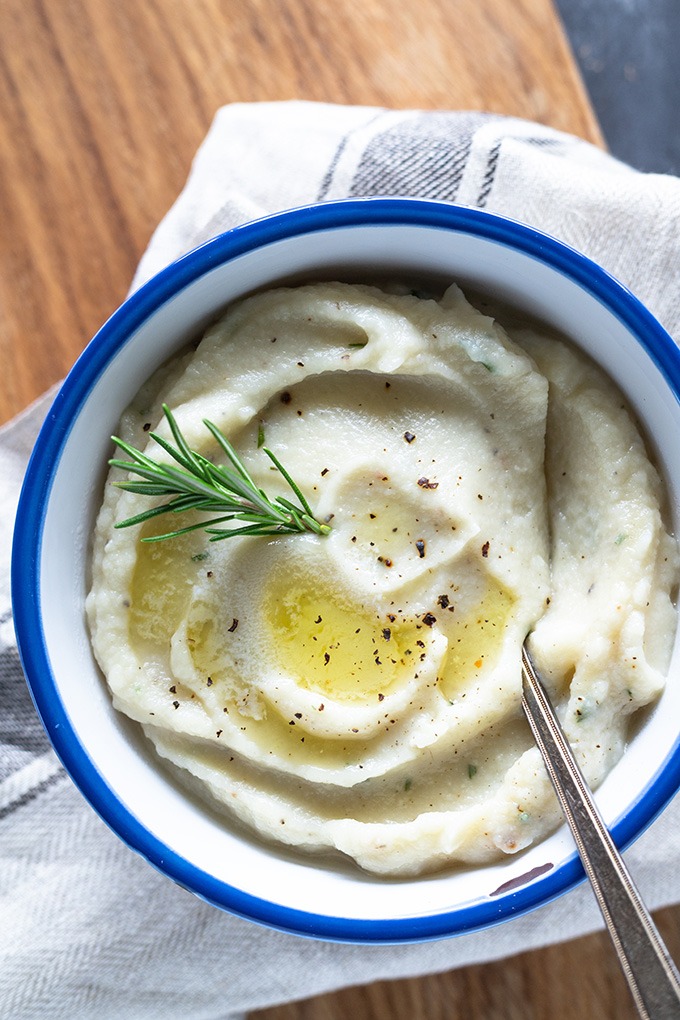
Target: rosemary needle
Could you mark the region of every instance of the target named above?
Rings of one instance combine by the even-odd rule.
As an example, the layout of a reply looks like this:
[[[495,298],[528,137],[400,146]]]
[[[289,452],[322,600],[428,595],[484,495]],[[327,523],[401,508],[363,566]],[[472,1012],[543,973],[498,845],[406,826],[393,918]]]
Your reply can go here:
[[[114,482],[117,487],[130,492],[151,497],[169,497],[167,501],[115,524],[116,529],[140,524],[162,514],[179,514],[194,510],[213,514],[210,519],[141,539],[146,542],[162,541],[196,530],[205,530],[216,541],[239,535],[260,535],[268,536],[306,532],[322,535],[329,534],[331,527],[316,520],[309,504],[298,486],[274,454],[266,447],[262,447],[297,499],[296,503],[282,496],[271,499],[253,480],[231,444],[218,427],[208,420],[203,422],[226,456],[230,466],[218,465],[190,448],[169,408],[164,403],[163,408],[175,445],[154,432],[148,434],[176,463],[159,463],[116,436],[111,437],[114,443],[130,460],[112,458],[108,464],[138,477]],[[239,526],[225,528],[216,526],[237,521]]]

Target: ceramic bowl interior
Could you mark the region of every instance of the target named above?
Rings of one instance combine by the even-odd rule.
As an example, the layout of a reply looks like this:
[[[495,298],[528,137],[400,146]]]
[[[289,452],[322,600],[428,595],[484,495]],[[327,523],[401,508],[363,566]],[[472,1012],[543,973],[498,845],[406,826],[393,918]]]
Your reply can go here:
[[[85,797],[126,843],[179,883],[219,906],[280,929],[324,938],[368,942],[395,942],[448,936],[496,923],[554,898],[583,877],[571,839],[564,827],[535,847],[495,865],[453,870],[417,880],[383,880],[362,874],[353,865],[298,856],[265,845],[234,828],[186,795],[159,765],[137,726],[115,712],[91,651],[83,608],[88,582],[88,553],[110,445],[121,412],[151,371],[201,331],[229,302],[245,293],[292,278],[440,278],[482,291],[550,322],[588,352],[616,381],[638,414],[668,486],[671,518],[677,534],[680,515],[680,356],[671,339],[628,291],[579,254],[528,228],[485,213],[422,201],[368,199],[321,205],[276,215],[222,235],[175,263],[129,299],[102,328],[76,364],[59,393],[38,440],[21,496],[13,564],[13,597],[20,650],[34,700],[58,754]],[[676,646],[666,691],[597,795],[599,804],[620,845],[628,842],[662,809],[680,784],[677,720],[680,716],[680,656]]]

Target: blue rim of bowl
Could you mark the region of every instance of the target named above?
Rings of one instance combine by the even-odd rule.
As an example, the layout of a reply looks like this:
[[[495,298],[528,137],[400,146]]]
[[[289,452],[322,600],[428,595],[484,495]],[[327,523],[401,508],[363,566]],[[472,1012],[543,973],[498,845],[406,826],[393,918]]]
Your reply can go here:
[[[578,251],[535,229],[485,211],[412,198],[359,198],[292,209],[240,226],[209,241],[174,262],[134,293],[105,323],[81,355],[61,387],[39,435],[27,469],[18,507],[12,554],[12,598],[18,647],[33,700],[56,752],[67,771],[93,808],[124,842],[162,872],[209,903],[281,931],[342,942],[388,944],[432,940],[486,928],[550,902],[584,879],[583,870],[576,852],[552,870],[514,891],[423,916],[367,919],[315,914],[263,900],[217,879],[178,856],[155,836],[119,801],[73,731],[53,675],[44,638],[40,605],[40,566],[43,525],[51,488],[71,427],[104,369],[145,320],[177,293],[219,265],[267,245],[295,236],[354,226],[422,226],[478,236],[512,248],[545,263],[592,294],[631,331],[664,376],[676,399],[680,399],[680,354],[669,334],[628,289]],[[612,828],[613,839],[622,848],[638,836],[664,808],[680,786],[680,737],[662,767]]]

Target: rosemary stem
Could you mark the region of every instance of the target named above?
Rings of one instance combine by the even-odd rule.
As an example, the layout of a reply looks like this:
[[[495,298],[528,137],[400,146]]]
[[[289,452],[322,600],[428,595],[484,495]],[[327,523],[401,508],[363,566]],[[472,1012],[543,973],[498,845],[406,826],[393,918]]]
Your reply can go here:
[[[298,485],[270,449],[263,449],[296,497],[297,504],[283,496],[272,499],[257,485],[227,438],[214,423],[204,419],[204,424],[215,440],[231,466],[218,465],[190,447],[169,407],[163,403],[163,412],[168,422],[174,444],[153,431],[148,435],[171,459],[171,463],[156,461],[118,437],[112,437],[114,443],[130,460],[114,457],[108,462],[111,466],[127,472],[129,477],[113,482],[117,487],[135,494],[158,498],[167,496],[167,502],[158,504],[117,523],[115,528],[124,528],[140,524],[167,513],[175,515],[195,510],[211,514],[210,519],[192,523],[162,535],[146,536],[143,541],[160,541],[202,529],[215,541],[238,535],[272,535],[308,532],[318,535],[328,535],[331,527],[315,519],[311,506]],[[219,529],[214,526],[231,522],[244,522],[236,527]]]

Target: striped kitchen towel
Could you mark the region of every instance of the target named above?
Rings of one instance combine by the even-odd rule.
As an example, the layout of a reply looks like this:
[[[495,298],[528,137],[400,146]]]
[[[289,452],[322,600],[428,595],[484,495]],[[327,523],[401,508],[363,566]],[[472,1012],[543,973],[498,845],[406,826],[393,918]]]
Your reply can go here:
[[[50,400],[49,395],[0,431],[0,1004],[0,1015],[15,1020],[215,1020],[352,984],[438,971],[494,959],[590,931],[602,924],[591,893],[583,886],[540,910],[491,930],[431,944],[394,947],[332,945],[267,930],[206,905],[149,867],[110,832],[80,796],[51,751],[24,684],[13,633],[9,593],[10,542],[19,488],[29,451]],[[585,142],[534,123],[478,113],[396,111],[292,102],[280,104],[232,105],[221,110],[196,158],[187,186],[156,231],[135,275],[134,288],[188,249],[233,226],[280,209],[350,196],[393,195],[439,199],[505,214],[557,236],[601,263],[635,292],[674,336],[680,338],[680,183],[676,178],[639,174]],[[643,894],[652,908],[680,900],[680,805],[672,805],[626,855]]]

